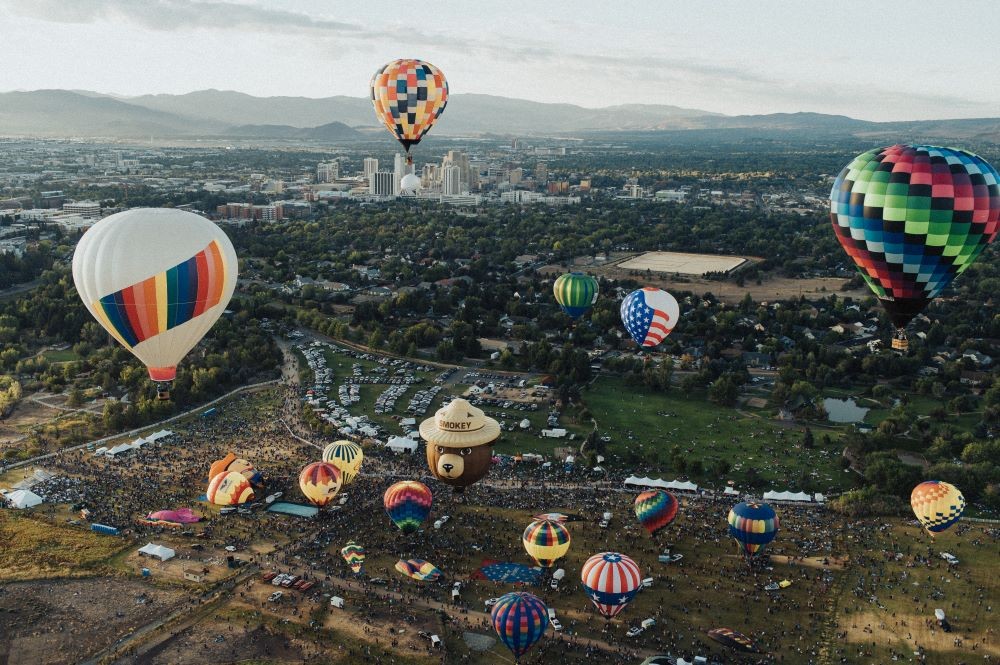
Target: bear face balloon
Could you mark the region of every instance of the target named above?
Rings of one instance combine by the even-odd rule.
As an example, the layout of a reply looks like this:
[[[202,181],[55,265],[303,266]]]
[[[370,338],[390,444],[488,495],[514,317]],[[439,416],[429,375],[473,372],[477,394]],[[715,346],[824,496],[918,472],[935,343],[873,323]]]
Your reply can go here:
[[[420,424],[420,436],[427,442],[427,457],[429,469],[438,480],[458,488],[464,488],[483,478],[488,472],[492,459],[492,445],[500,435],[500,424],[464,399],[456,399],[437,411],[435,415]]]

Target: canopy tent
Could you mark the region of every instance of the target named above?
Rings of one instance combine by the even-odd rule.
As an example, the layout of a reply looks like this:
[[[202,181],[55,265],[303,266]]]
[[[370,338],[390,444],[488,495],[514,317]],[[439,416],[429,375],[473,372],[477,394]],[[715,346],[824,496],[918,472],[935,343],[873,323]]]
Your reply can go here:
[[[30,508],[38,505],[44,502],[42,498],[29,490],[23,489],[19,489],[6,495],[6,498],[13,508],[20,509]]]
[[[811,502],[812,498],[810,495],[804,492],[799,492],[795,493],[788,491],[778,492],[770,491],[764,493],[763,498],[766,501],[778,501],[801,502]]]
[[[412,453],[416,451],[418,447],[417,442],[409,438],[395,436],[387,440],[386,447],[395,453]]]
[[[119,444],[106,451],[105,455],[111,457],[115,457],[121,454],[134,450],[133,446],[130,444]]]
[[[653,479],[646,477],[629,476],[623,483],[627,486],[647,487],[656,488],[669,489],[677,491],[683,491],[696,492],[698,488],[697,484],[691,482],[674,480],[675,481],[666,481],[662,479]]]
[[[158,441],[163,438],[173,436],[173,432],[168,430],[161,430],[156,432],[145,437],[146,441],[153,443]]]
[[[148,445],[150,442],[146,439],[142,438],[138,438],[132,441],[130,445],[132,449],[136,450],[141,449],[144,445]]]
[[[725,495],[735,495],[733,496],[739,495],[739,491],[733,487],[729,486],[728,486],[724,488],[723,493]]]
[[[144,546],[137,551],[141,554],[158,558],[162,561],[166,561],[172,558],[176,555],[175,550],[161,545],[150,543]]]
[[[818,503],[824,503],[825,501],[825,496],[821,493],[815,493],[813,497],[813,500]]]

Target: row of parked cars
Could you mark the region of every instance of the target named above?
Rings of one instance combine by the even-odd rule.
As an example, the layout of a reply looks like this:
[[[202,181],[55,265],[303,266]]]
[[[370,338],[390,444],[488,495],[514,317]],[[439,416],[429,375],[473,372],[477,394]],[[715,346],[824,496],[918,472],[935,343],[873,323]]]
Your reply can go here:
[[[262,580],[274,586],[306,592],[315,586],[315,582],[306,580],[297,575],[285,573],[280,573],[276,571],[269,571],[262,574]],[[283,591],[276,591],[268,597],[268,602],[278,602],[283,596]]]

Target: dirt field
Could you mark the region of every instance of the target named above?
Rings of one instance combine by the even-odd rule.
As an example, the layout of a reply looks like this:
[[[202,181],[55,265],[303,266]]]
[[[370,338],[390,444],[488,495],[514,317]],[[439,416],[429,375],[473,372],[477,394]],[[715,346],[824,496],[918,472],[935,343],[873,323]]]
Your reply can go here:
[[[700,276],[708,272],[730,272],[745,264],[749,260],[743,257],[736,256],[667,252],[648,252],[626,260],[617,266],[622,269],[631,270],[650,271],[662,273]]]
[[[12,665],[26,665],[59,664],[75,662],[98,651],[119,636],[172,611],[183,602],[183,592],[158,588],[140,582],[115,578],[94,578],[74,581],[38,581],[5,585],[0,593],[0,661]]]

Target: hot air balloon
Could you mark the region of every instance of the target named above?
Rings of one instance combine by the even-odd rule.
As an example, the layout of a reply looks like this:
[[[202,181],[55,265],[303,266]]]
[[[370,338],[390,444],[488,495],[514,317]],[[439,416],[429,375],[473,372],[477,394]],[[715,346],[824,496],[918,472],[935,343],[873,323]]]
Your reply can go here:
[[[437,568],[431,564],[421,559],[409,559],[407,560],[399,560],[395,565],[395,569],[399,572],[407,576],[420,581],[436,581],[442,576],[442,572]]]
[[[678,501],[672,494],[662,490],[649,490],[639,494],[634,501],[634,509],[636,516],[643,527],[652,535],[669,525],[675,519],[678,509]]]
[[[430,512],[432,501],[432,493],[426,485],[417,481],[401,481],[389,487],[384,494],[384,503],[385,509],[393,523],[405,533],[416,531],[425,520]]]
[[[235,471],[242,474],[250,482],[253,487],[258,488],[264,485],[262,474],[248,461],[237,457],[235,453],[229,452],[225,457],[212,463],[210,467],[208,477],[210,479],[225,471]]]
[[[537,520],[530,523],[523,533],[522,540],[525,549],[538,565],[544,567],[552,567],[556,560],[564,556],[570,547],[571,539],[570,533],[567,528],[558,522],[543,520]]]
[[[352,483],[361,467],[364,456],[362,448],[358,444],[345,440],[341,440],[330,444],[323,451],[322,460],[337,467],[341,471],[343,485],[348,485]]]
[[[237,258],[231,242],[218,226],[199,215],[174,209],[139,208],[117,213],[98,222],[85,233],[77,245],[73,259],[73,278],[77,291],[88,310],[109,333],[147,366],[151,380],[156,381],[160,399],[169,399],[169,383],[176,377],[176,366],[215,323],[230,301],[236,284]]]
[[[922,145],[896,145],[864,152],[844,168],[835,181],[830,194],[832,224],[838,239],[896,326],[893,348],[906,349],[905,326],[957,276],[966,270],[995,237],[1000,223],[1000,173],[980,157],[962,150]]]
[[[216,505],[229,506],[241,504],[253,499],[254,492],[248,479],[238,472],[234,471],[226,471],[217,475],[210,480],[206,494],[208,501]]]
[[[714,629],[707,631],[707,635],[712,639],[726,646],[737,650],[749,652],[756,652],[757,648],[753,641],[748,637],[741,633],[725,627]]]
[[[767,503],[753,503],[741,502],[732,508],[728,515],[729,533],[737,542],[744,555],[748,560],[755,556],[769,543],[776,537],[779,527],[779,520],[774,510]]]
[[[435,478],[456,488],[458,492],[484,477],[488,472],[492,463],[492,446],[500,435],[501,429],[498,421],[485,415],[481,409],[473,406],[465,399],[456,398],[436,412],[434,416],[423,421],[419,428],[420,435],[427,443],[427,455],[428,465]]]
[[[582,584],[587,594],[602,615],[608,618],[614,617],[628,605],[641,588],[642,577],[636,562],[626,555],[615,552],[604,552],[590,557],[583,566],[581,573]]]
[[[304,496],[314,505],[321,508],[329,504],[339,492],[342,486],[342,482],[340,470],[331,464],[324,462],[314,462],[305,466],[299,474],[299,486]]]
[[[366,556],[366,552],[365,548],[359,545],[353,540],[347,543],[341,550],[342,556],[356,575],[360,573]]]
[[[654,347],[662,342],[672,331],[680,317],[679,305],[673,296],[663,290],[651,287],[645,287],[632,292],[622,301],[620,312],[623,324],[636,343],[643,347]]]
[[[579,272],[570,272],[562,275],[556,279],[553,285],[553,290],[555,298],[562,310],[573,319],[577,319],[590,310],[597,300],[599,291],[598,281],[589,275]]]
[[[372,101],[376,116],[402,145],[408,154],[411,146],[419,142],[430,129],[443,112],[447,104],[449,93],[448,83],[441,71],[432,64],[417,59],[399,59],[388,63],[375,72],[370,83]]]
[[[940,533],[948,529],[959,520],[964,510],[966,502],[963,495],[955,486],[943,481],[932,480],[920,483],[913,490],[911,494],[911,506],[919,522],[932,534]]]
[[[491,620],[498,637],[517,659],[524,655],[544,634],[549,624],[548,609],[543,601],[530,593],[522,592],[511,592],[501,596],[491,610]]]

